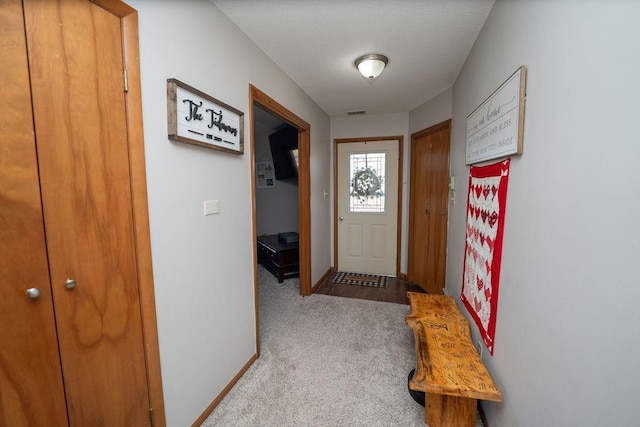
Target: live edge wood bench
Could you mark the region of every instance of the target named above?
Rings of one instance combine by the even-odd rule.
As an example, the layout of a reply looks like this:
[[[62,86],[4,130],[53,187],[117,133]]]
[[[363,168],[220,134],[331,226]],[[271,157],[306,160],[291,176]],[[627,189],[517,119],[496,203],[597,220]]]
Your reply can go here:
[[[425,422],[431,427],[476,427],[477,399],[502,402],[502,395],[481,360],[472,342],[468,321],[462,314],[451,296],[408,292],[411,313],[406,317],[406,324],[413,330],[415,339],[416,361],[415,373],[409,384],[410,389],[425,392]]]

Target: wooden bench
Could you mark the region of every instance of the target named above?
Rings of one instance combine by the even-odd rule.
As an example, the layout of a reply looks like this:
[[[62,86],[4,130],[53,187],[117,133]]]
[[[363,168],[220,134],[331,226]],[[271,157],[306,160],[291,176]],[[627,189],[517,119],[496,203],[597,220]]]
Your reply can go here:
[[[410,389],[425,392],[425,422],[431,427],[476,427],[477,399],[502,401],[502,395],[482,362],[472,341],[468,322],[459,310],[453,298],[449,296],[408,292],[411,312],[406,318],[406,324],[414,331],[416,355],[416,368],[415,373],[409,384]]]

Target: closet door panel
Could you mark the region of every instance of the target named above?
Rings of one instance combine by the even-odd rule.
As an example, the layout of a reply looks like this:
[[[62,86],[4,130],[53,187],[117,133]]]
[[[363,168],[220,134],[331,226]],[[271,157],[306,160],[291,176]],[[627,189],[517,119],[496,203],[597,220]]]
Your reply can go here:
[[[430,184],[429,193],[429,203],[432,208],[432,214],[428,222],[429,233],[428,246],[426,260],[426,282],[428,286],[427,292],[441,294],[445,286],[447,229],[448,221],[449,170],[450,130],[449,126],[429,136],[433,147],[430,152],[429,180]]]
[[[450,128],[450,121],[446,121],[412,135],[411,153],[409,227],[408,264],[407,279],[417,284],[429,293],[442,294],[445,284],[447,233],[448,219]]]
[[[61,357],[71,426],[149,425],[149,411],[134,240],[123,72],[121,20],[104,9],[86,0],[26,0],[25,8],[35,121],[52,286],[57,318]]]
[[[0,149],[0,426],[57,426],[68,425],[56,334],[45,242],[32,114],[22,8],[21,0],[0,0],[0,84],[2,88],[2,101],[0,105],[0,128],[2,132]],[[31,298],[25,292],[31,288]]]

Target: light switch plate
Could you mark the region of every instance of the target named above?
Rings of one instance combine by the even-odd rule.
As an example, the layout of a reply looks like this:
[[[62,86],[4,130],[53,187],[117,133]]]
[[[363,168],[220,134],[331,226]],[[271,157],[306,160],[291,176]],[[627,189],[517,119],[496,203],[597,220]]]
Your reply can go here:
[[[219,212],[219,201],[217,200],[207,200],[209,201],[204,201],[204,215],[206,216],[216,214],[220,213]]]

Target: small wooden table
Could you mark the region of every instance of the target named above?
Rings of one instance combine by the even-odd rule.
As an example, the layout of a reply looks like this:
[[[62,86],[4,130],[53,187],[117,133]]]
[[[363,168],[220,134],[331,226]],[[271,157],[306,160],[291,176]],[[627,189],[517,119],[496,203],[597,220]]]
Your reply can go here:
[[[416,371],[408,386],[413,390],[425,392],[425,422],[431,427],[476,427],[477,399],[496,401],[502,401],[502,394],[492,379],[473,345],[468,322],[459,310],[453,298],[449,296],[408,292],[411,310],[405,322],[414,332],[416,355]]]
[[[297,277],[299,274],[299,247],[298,242],[288,243],[280,243],[277,235],[265,235],[257,237],[258,249],[258,262],[278,278],[279,283],[283,282],[285,278]]]

